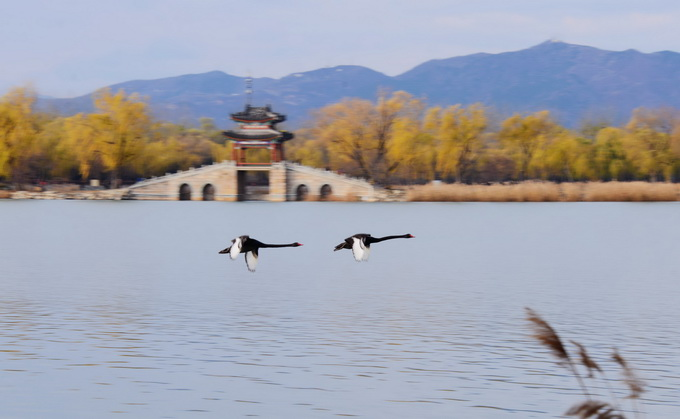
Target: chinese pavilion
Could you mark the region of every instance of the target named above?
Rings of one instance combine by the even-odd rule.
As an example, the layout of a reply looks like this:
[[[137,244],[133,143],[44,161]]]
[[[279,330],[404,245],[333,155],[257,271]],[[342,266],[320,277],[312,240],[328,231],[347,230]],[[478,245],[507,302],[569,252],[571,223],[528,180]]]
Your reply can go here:
[[[239,124],[237,129],[225,131],[223,135],[232,142],[233,159],[239,166],[252,165],[262,165],[262,163],[246,163],[246,149],[269,149],[271,154],[271,162],[281,162],[284,158],[283,143],[293,138],[293,134],[289,132],[276,130],[275,124],[285,121],[286,116],[272,111],[269,105],[262,107],[255,107],[247,103],[243,111],[230,114],[232,120]]]

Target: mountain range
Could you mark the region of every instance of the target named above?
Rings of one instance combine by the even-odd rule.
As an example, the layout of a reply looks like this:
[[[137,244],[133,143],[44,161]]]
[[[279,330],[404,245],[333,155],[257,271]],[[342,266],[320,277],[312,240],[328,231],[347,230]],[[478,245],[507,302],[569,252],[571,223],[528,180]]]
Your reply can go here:
[[[253,78],[250,99],[246,95],[246,78],[230,75],[220,71],[150,80],[135,80],[107,86],[115,92],[121,89],[128,93],[137,93],[146,98],[155,117],[163,120],[191,125],[196,123],[200,117],[211,117],[219,128],[227,128],[233,125],[228,114],[242,110],[248,99],[255,106],[271,105],[274,111],[288,115],[287,129],[295,129],[309,119],[311,111],[350,97],[374,100],[381,89],[392,91],[403,90],[425,100],[428,106],[481,103],[493,109],[496,114],[505,117],[512,114],[549,110],[560,123],[573,127],[585,122],[624,123],[635,108],[680,107],[680,53],[669,51],[643,53],[635,50],[613,51],[555,41],[548,41],[527,49],[494,54],[484,53],[428,61],[402,74],[392,77],[365,67],[345,65],[297,73],[280,78]],[[93,111],[92,94],[69,99],[41,98],[39,104],[41,109],[56,111],[65,115]]]

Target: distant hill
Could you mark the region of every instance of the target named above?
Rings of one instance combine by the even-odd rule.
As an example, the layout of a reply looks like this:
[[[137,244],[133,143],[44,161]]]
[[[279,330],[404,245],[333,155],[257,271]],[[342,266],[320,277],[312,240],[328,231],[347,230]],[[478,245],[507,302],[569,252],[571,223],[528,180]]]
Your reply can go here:
[[[610,123],[626,122],[634,108],[670,106],[680,108],[680,54],[675,52],[642,53],[634,50],[616,52],[558,42],[549,41],[524,50],[494,54],[483,53],[428,61],[394,78],[361,66],[341,66],[291,74],[280,79],[254,78],[252,104],[258,106],[270,104],[275,111],[288,115],[287,129],[299,127],[309,116],[309,112],[347,97],[374,99],[379,89],[402,90],[426,99],[429,105],[470,104],[480,102],[493,108],[503,116],[518,112],[530,112],[547,109],[563,124],[573,127],[585,120],[604,120]],[[120,89],[147,97],[154,115],[161,119],[188,124],[194,123],[201,117],[212,117],[220,128],[232,126],[228,114],[241,110],[245,103],[245,78],[214,71],[208,73],[187,75],[153,80],[136,80],[109,86],[114,92]],[[40,99],[41,108],[68,114],[92,111],[91,94],[71,99]]]

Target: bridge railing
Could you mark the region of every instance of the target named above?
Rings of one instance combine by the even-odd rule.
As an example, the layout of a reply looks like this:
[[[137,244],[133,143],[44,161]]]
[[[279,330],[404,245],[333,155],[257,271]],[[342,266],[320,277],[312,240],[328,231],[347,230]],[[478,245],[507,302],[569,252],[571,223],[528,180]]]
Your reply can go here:
[[[381,188],[372,184],[366,180],[361,178],[352,177],[327,170],[323,169],[315,168],[310,167],[301,165],[297,163],[286,162],[286,164],[290,170],[311,174],[319,174],[330,177],[336,179],[340,181],[352,183],[358,186],[366,187],[371,188],[381,189]]]
[[[152,185],[156,183],[165,182],[171,179],[188,175],[189,174],[193,175],[198,171],[209,171],[218,170],[226,166],[236,166],[233,161],[226,160],[221,162],[216,162],[210,165],[205,165],[198,168],[192,167],[186,170],[179,170],[174,173],[166,173],[164,176],[154,177],[140,181],[128,187],[128,189],[132,189],[140,187]]]
[[[271,162],[259,163],[240,162],[235,165],[238,167],[267,167],[272,165],[272,163]]]

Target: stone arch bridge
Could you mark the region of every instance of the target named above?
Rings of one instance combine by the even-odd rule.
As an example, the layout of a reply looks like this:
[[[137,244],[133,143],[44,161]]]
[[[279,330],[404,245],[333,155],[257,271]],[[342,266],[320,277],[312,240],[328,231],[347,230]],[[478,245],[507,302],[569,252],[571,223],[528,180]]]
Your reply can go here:
[[[128,188],[127,198],[137,200],[206,200],[225,201],[264,200],[277,202],[303,200],[330,200],[379,201],[387,199],[387,192],[383,189],[375,186],[364,180],[349,177],[330,171],[308,167],[284,161],[259,166],[255,165],[245,166],[239,165],[234,161],[223,162],[144,180],[133,185]],[[248,185],[247,175],[259,172],[268,172],[268,187],[254,187]]]

